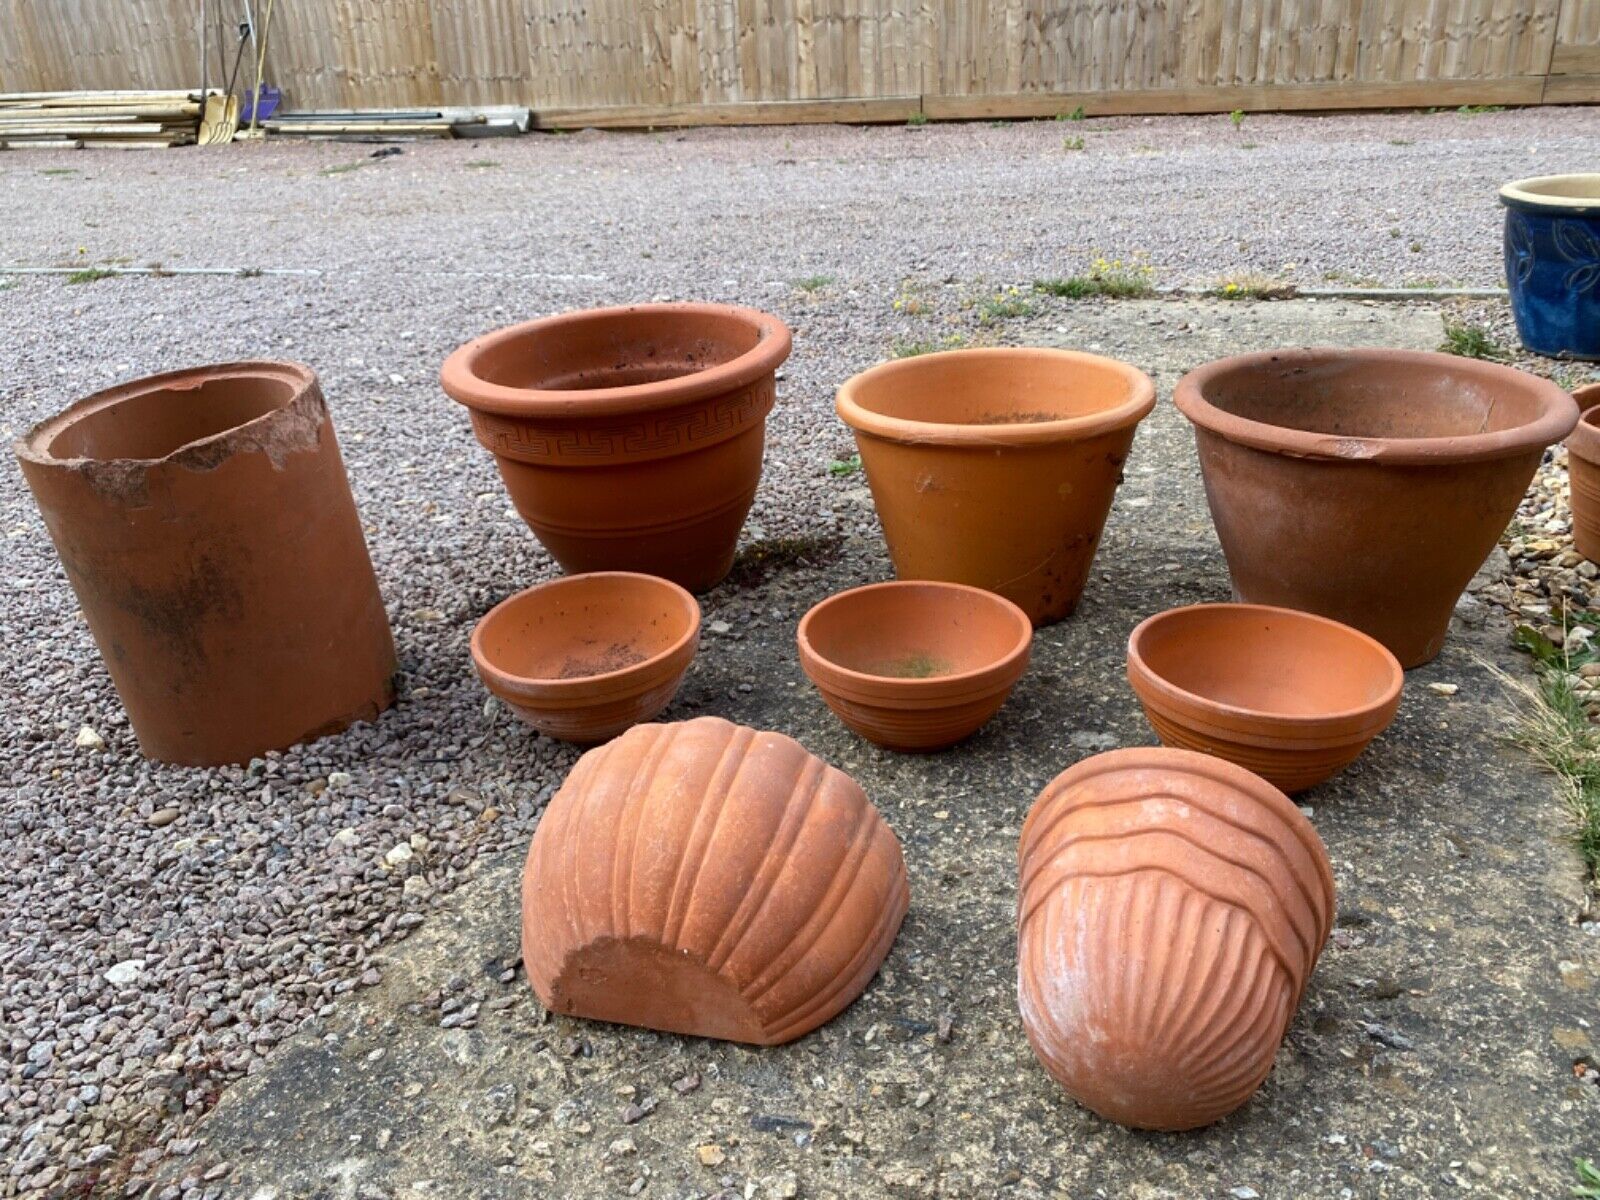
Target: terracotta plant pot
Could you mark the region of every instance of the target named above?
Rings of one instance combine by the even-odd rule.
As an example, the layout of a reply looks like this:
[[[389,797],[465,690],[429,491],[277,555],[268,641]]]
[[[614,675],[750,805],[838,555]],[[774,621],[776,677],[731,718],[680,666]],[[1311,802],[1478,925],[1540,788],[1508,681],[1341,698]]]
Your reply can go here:
[[[1521,342],[1526,348],[1546,356],[1600,360],[1600,173],[1545,176],[1519,180],[1501,187],[1499,197],[1506,210],[1503,241],[1504,260],[1511,306]]]
[[[1592,561],[1600,562],[1600,382],[1578,389],[1572,396],[1583,415],[1566,441],[1574,541],[1577,552]]]
[[[864,990],[887,954],[908,908],[908,880],[898,840],[854,781],[789,738],[707,717],[679,724],[638,726],[581,758],[542,816],[528,853],[522,895],[524,964],[541,1002],[554,1012],[684,1034],[763,1045],[790,1042],[833,1018]]]
[[[701,613],[693,596],[678,585],[654,576],[617,572],[602,572],[562,578],[528,588],[499,603],[476,624],[469,643],[474,665],[488,690],[511,707],[518,717],[548,736],[584,745],[605,741],[639,722],[651,720],[670,703],[697,651]]]
[[[537,584],[493,606],[472,630],[472,663],[487,688],[541,734],[590,747],[656,716],[672,701],[699,647],[699,605],[691,594],[666,579],[623,571],[596,571]]]
[[[1127,676],[1151,724],[1165,745],[1212,754],[1243,766],[1289,794],[1311,788],[1347,766],[1390,724],[1398,708],[1405,675],[1396,658],[1376,640],[1339,622],[1293,610],[1245,604],[1203,604],[1166,611],[1146,619],[1132,632],[1128,647]]]
[[[1407,668],[1429,661],[1442,648],[1454,604],[1511,519],[1545,448],[1571,431],[1578,413],[1572,399],[1556,385],[1505,366],[1449,355],[1393,350],[1306,349],[1264,352],[1215,361],[1184,376],[1174,394],[1178,406],[1194,425],[1207,497],[1238,600],[1312,611],[1356,627],[1383,642]]]
[[[964,585],[924,582],[893,582],[865,586],[834,595],[813,607],[799,623],[797,638],[801,665],[832,711],[851,729],[875,743],[901,751],[935,751],[952,745],[975,732],[1000,709],[1028,665],[1033,629],[1025,612],[1000,595]]]
[[[16,454],[145,755],[188,766],[233,763],[341,730],[354,721],[372,719],[393,700],[394,646],[329,415],[313,371],[293,363],[243,362],[158,374],[91,395],[36,427],[15,445]]]
[[[746,308],[707,304],[657,304],[573,312],[502,329],[461,346],[443,364],[443,390],[470,410],[475,435],[494,455],[516,508],[557,562],[568,572],[627,570],[663,576],[699,593],[726,576],[761,473],[765,420],[775,401],[775,370],[790,354],[791,334],[778,317]]]
[[[1334,882],[1324,847],[1308,820],[1280,791],[1244,769],[1214,757],[1182,750],[1148,748],[1113,751],[1078,763],[1049,784],[1026,818],[1020,844],[1018,987],[1022,1022],[1040,1063],[1076,1100],[1107,1119],[1138,1128],[1181,1130],[1210,1124],[1243,1105],[1267,1077],[1330,930],[1334,912]]]
[[[897,577],[962,583],[994,591],[1017,603],[1037,626],[1062,619],[1072,613],[1082,592],[1138,423],[1155,405],[1151,379],[1130,365],[1093,355],[1053,349],[999,348],[936,353],[884,363],[848,380],[837,394],[837,413],[853,430]]]

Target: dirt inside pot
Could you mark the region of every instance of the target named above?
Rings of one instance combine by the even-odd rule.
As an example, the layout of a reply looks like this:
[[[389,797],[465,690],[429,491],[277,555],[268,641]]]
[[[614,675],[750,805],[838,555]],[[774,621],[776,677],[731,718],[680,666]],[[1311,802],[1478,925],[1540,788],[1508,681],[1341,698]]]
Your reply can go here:
[[[545,391],[576,391],[638,386],[692,375],[731,361],[757,348],[762,332],[748,321],[732,316],[652,312],[645,318],[629,309],[615,309],[577,323],[554,322],[534,327],[483,350],[473,364],[474,373],[483,381],[499,386]]]
[[[196,442],[228,432],[293,402],[297,389],[286,379],[238,375],[226,375],[201,382],[198,386],[164,388],[138,393],[89,413],[65,426],[50,443],[47,451],[57,459],[132,460],[158,460]]]
[[[986,668],[1015,651],[1019,631],[1005,619],[997,619],[984,595],[934,587],[861,589],[843,594],[831,605],[819,606],[808,623],[807,634],[814,652],[835,666],[864,675],[897,679],[926,679],[958,675]]]

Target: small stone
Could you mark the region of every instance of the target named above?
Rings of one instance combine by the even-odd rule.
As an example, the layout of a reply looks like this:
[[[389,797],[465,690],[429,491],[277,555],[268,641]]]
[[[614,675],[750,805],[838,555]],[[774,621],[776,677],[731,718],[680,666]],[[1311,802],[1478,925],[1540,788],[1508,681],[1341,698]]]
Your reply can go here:
[[[327,777],[327,785],[335,789],[347,786],[352,782],[352,777],[349,773],[341,771],[335,771],[329,773]]]
[[[1235,1200],[1259,1200],[1260,1194],[1252,1187],[1241,1185],[1230,1189],[1228,1195]]]
[[[126,986],[136,981],[143,973],[145,962],[141,957],[119,961],[105,972],[105,979],[115,986]]]
[[[337,850],[348,850],[357,846],[360,842],[360,836],[354,828],[346,827],[337,831],[330,840],[330,848]]]
[[[627,1125],[636,1124],[656,1108],[656,1100],[647,1098],[641,1102],[631,1103],[625,1107],[621,1115],[622,1122]]]
[[[694,1092],[700,1088],[702,1080],[698,1072],[691,1072],[674,1081],[671,1085],[672,1089],[679,1095],[684,1095]]]
[[[1456,695],[1459,690],[1459,685],[1451,683],[1445,683],[1435,682],[1427,684],[1428,689],[1436,694],[1447,697]]]
[[[954,1018],[952,1014],[943,1014],[938,1018],[935,1037],[941,1043],[949,1043],[953,1037]]]
[[[414,851],[409,843],[399,843],[384,854],[384,862],[392,868],[401,866],[411,861],[414,857]]]
[[[610,1143],[609,1150],[613,1156],[625,1156],[637,1153],[637,1146],[631,1137],[623,1137],[614,1140]]]
[[[701,1164],[706,1167],[715,1167],[724,1163],[726,1156],[722,1148],[715,1144],[701,1144],[697,1150],[697,1155]]]
[[[167,807],[155,811],[146,820],[147,825],[152,828],[163,828],[173,823],[179,815],[179,809],[175,807]]]
[[[731,632],[731,626],[728,622],[720,620],[716,620],[709,623],[708,628],[712,633],[719,635],[725,635]]]
[[[358,979],[361,986],[368,987],[376,986],[382,982],[382,974],[375,968],[367,968]]]
[[[105,746],[105,742],[102,736],[87,724],[80,728],[75,738],[75,744],[78,748],[96,751],[103,750]]]
[[[769,1179],[767,1186],[768,1193],[779,1200],[792,1200],[799,1195],[798,1183],[795,1175],[789,1171]]]
[[[213,1182],[222,1178],[231,1170],[229,1162],[219,1162],[213,1166],[202,1175],[203,1180],[209,1182]]]
[[[1069,744],[1076,749],[1098,752],[1103,752],[1115,749],[1121,744],[1117,735],[1105,732],[1078,730],[1069,734]]]

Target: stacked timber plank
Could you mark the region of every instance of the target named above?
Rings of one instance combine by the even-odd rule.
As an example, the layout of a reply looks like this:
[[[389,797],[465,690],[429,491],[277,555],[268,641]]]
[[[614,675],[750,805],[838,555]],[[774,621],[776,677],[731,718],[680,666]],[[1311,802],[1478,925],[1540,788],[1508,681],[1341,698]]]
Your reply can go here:
[[[79,146],[108,146],[122,148],[167,147],[195,142],[202,109],[202,94],[197,91],[78,91],[68,92],[0,93],[0,148],[28,146],[74,147]]]

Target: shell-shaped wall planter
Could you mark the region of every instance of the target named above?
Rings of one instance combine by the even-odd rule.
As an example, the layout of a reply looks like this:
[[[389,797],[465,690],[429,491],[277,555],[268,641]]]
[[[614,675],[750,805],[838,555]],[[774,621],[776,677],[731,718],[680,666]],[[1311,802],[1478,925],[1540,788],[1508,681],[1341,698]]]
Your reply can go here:
[[[1276,788],[1235,764],[1187,750],[1144,748],[1111,752],[1078,763],[1048,784],[1025,821],[1020,847],[1018,1002],[1027,1035],[1041,1063],[1074,1098],[1103,1117],[1137,1128],[1180,1130],[1211,1124],[1244,1104],[1266,1078],[1332,925],[1334,881],[1324,847],[1307,818]]]
[[[532,840],[522,881],[523,957],[539,1000],[554,1012],[686,1034],[768,1046],[794,1040],[834,1017],[859,995],[882,964],[909,906],[907,874],[898,840],[857,784],[789,738],[706,717],[682,723],[639,725],[582,757],[551,801]]]

